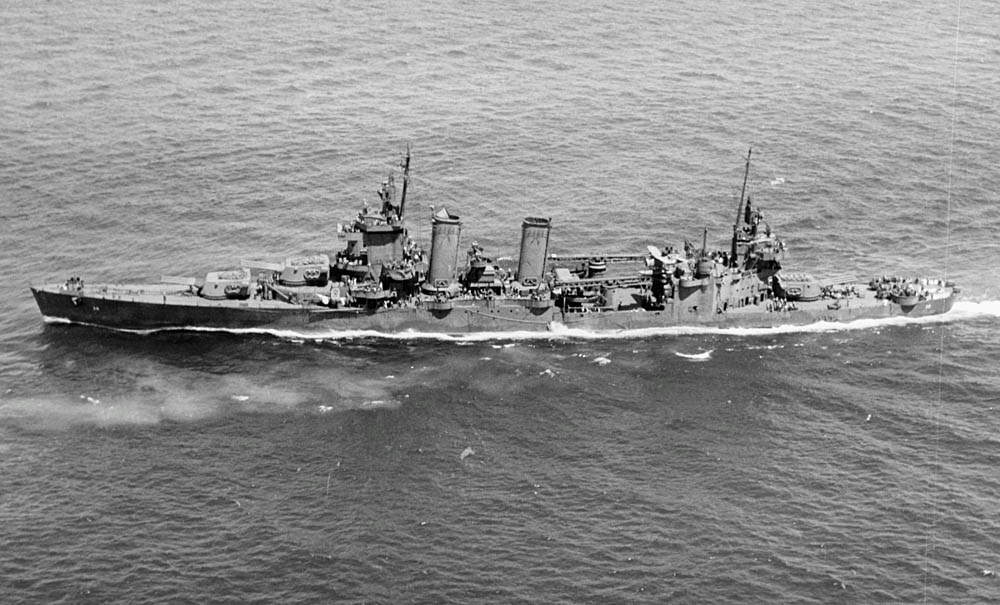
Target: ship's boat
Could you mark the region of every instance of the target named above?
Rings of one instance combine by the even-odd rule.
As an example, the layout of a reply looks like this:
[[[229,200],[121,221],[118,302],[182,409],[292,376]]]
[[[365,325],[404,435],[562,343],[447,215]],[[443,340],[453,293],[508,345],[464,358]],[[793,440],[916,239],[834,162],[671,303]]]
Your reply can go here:
[[[363,287],[365,288],[353,289],[350,292],[354,301],[364,306],[376,305],[389,301],[392,297],[392,292],[384,289],[379,288]]]
[[[599,295],[596,291],[590,290],[585,290],[565,297],[566,305],[570,307],[587,308],[593,308],[599,299]]]
[[[784,247],[746,192],[750,165],[749,155],[728,250],[710,250],[705,229],[700,250],[686,240],[678,249],[649,246],[637,253],[550,254],[551,218],[527,217],[522,220],[518,258],[498,262],[474,241],[467,254],[460,254],[463,219],[441,206],[430,214],[431,240],[427,249],[412,240],[404,222],[410,170],[409,150],[402,160],[402,193],[397,196],[393,174],[381,184],[379,208],[363,207],[354,220],[337,226],[344,248],[275,260],[242,261],[241,268],[208,273],[204,278],[166,277],[153,284],[85,284],[80,278],[30,288],[46,320],[96,325],[119,329],[289,327],[330,330],[370,330],[387,333],[411,331],[453,333],[546,330],[556,325],[599,331],[690,325],[755,327],[902,316],[911,318],[950,311],[960,289],[945,279],[880,276],[864,282],[850,275],[820,276],[782,271]]]

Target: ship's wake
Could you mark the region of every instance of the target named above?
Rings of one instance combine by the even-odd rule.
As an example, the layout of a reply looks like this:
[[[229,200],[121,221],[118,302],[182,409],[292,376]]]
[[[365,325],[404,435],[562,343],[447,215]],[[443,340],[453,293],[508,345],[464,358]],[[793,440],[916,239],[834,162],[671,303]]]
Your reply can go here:
[[[115,388],[98,380],[80,392],[10,394],[0,399],[0,423],[11,422],[35,428],[59,430],[82,425],[106,427],[155,425],[164,422],[196,422],[233,414],[322,414],[355,410],[393,409],[400,407],[412,380],[390,376],[361,376],[349,370],[324,368],[302,371],[294,385],[284,384],[275,387],[275,381],[264,375],[217,374],[182,371],[152,361],[138,368],[130,364],[131,371],[137,371],[137,379],[125,388]]]

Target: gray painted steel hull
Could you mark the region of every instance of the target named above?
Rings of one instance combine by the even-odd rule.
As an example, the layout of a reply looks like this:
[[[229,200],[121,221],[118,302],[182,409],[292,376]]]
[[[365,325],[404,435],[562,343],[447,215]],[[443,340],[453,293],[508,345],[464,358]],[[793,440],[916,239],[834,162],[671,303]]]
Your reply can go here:
[[[906,307],[866,295],[839,309],[829,309],[827,302],[801,303],[796,310],[769,311],[761,304],[726,313],[680,315],[669,306],[660,312],[647,310],[567,312],[553,307],[533,308],[521,301],[491,300],[456,301],[450,310],[430,310],[418,307],[371,309],[346,308],[335,309],[311,305],[294,305],[277,301],[211,301],[192,296],[156,293],[156,286],[141,287],[134,296],[101,294],[99,287],[89,287],[82,291],[62,291],[58,285],[31,288],[42,315],[50,320],[129,330],[144,330],[199,328],[237,329],[258,328],[334,331],[371,331],[390,334],[407,332],[457,334],[484,332],[546,331],[559,324],[568,328],[600,332],[684,326],[743,328],[807,324],[821,321],[836,322],[895,317],[918,317],[945,313],[951,309],[956,295],[953,291],[944,296]]]

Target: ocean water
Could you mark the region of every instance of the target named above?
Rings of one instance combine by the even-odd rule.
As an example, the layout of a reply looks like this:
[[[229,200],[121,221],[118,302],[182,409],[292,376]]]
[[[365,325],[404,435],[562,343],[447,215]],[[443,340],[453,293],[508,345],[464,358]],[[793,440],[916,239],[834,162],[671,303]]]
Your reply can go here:
[[[52,2],[3,4],[0,14],[0,280],[7,292],[0,305],[0,601],[32,603],[181,602],[528,603],[989,603],[1000,599],[1000,362],[999,123],[1000,6],[989,2],[667,2],[290,2]],[[337,250],[336,229],[375,189],[409,144],[414,174],[407,205],[411,232],[426,242],[432,205],[463,216],[463,234],[496,255],[515,255],[522,216],[553,217],[552,252],[629,251],[701,237],[725,247],[749,148],[754,152],[748,191],[789,248],[785,267],[817,273],[934,275],[957,281],[964,291],[952,314],[927,320],[738,331],[676,329],[612,335],[565,332],[461,338],[278,332],[167,332],[142,335],[43,323],[26,286],[79,275],[89,282],[146,280],[226,268],[245,258]]]

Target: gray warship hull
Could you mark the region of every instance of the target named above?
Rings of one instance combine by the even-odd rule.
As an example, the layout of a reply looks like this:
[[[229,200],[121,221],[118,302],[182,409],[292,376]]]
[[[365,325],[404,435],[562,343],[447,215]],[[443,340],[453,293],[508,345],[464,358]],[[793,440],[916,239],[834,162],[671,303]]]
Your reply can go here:
[[[601,333],[683,326],[734,328],[755,328],[900,317],[913,318],[946,313],[952,308],[956,295],[952,288],[943,288],[935,295],[911,305],[901,305],[869,292],[837,305],[826,299],[800,303],[780,309],[763,304],[751,305],[724,312],[701,315],[670,304],[655,310],[563,309],[529,299],[505,300],[494,299],[454,301],[448,309],[430,309],[417,306],[398,308],[329,308],[278,301],[207,300],[169,292],[155,284],[118,291],[92,286],[73,292],[62,290],[62,284],[32,287],[31,291],[46,321],[89,325],[122,330],[145,331],[171,329],[287,329],[322,332],[429,333],[454,334],[552,331],[567,328]]]

